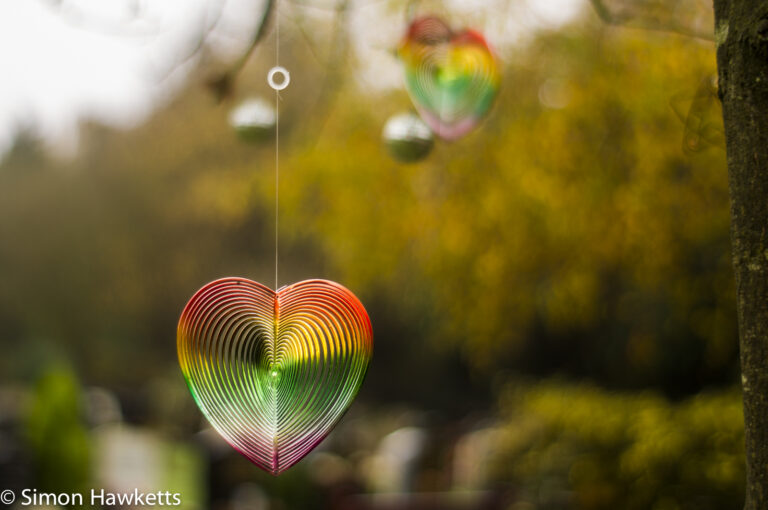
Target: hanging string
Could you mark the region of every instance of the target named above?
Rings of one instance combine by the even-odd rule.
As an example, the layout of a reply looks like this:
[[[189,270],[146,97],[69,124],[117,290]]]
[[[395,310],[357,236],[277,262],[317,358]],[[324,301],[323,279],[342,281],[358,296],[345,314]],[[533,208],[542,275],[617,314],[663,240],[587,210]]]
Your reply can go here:
[[[278,276],[279,264],[279,122],[280,118],[279,109],[279,104],[281,100],[280,91],[284,90],[290,83],[290,74],[285,68],[280,66],[279,61],[280,23],[279,12],[275,11],[275,66],[268,72],[267,81],[270,87],[275,90],[275,201],[275,290],[277,291],[279,287],[279,280]],[[276,79],[279,74],[280,78]]]
[[[279,124],[280,116],[279,112],[280,92],[280,88],[276,84],[274,78],[280,68],[279,62],[280,28],[280,22],[279,11],[275,11],[275,66],[270,71],[268,75],[268,83],[275,91],[275,208],[275,293],[279,288],[278,269],[279,265]],[[272,452],[273,462],[275,469],[279,466],[278,451],[278,437],[277,433],[279,424],[278,411],[278,397],[276,384],[271,386],[273,420],[272,424],[273,434],[273,448]],[[276,328],[277,324],[275,321],[275,336],[272,340],[274,348],[277,335]],[[277,300],[275,300],[275,307],[277,307]],[[277,372],[272,371],[273,375]],[[273,370],[271,366],[269,370]]]
[[[275,132],[275,228],[275,291],[279,289],[278,271],[279,249],[279,232],[278,228],[279,218],[279,122],[280,118],[279,111],[279,89],[275,86],[275,113],[276,117]],[[276,23],[275,38],[275,66],[279,68],[279,34],[280,22],[279,15],[276,11],[275,18]]]

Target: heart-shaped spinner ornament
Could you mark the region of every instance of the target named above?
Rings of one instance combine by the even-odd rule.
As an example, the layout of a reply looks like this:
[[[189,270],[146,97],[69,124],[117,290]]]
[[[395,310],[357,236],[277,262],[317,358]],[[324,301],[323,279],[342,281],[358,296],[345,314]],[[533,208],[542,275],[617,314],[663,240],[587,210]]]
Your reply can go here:
[[[398,49],[398,55],[404,63],[406,88],[416,108],[423,119],[437,135],[446,140],[456,140],[471,131],[490,110],[499,88],[500,76],[496,58],[482,35],[474,30],[453,31],[442,19],[434,16],[418,18],[412,22]]]
[[[341,285],[326,280],[306,280],[274,291],[256,282],[241,278],[225,278],[210,283],[199,290],[186,305],[178,324],[177,343],[179,361],[189,388],[197,404],[212,426],[237,450],[260,468],[277,475],[297,463],[328,435],[352,402],[364,379],[373,349],[372,326],[364,307],[352,293]]]

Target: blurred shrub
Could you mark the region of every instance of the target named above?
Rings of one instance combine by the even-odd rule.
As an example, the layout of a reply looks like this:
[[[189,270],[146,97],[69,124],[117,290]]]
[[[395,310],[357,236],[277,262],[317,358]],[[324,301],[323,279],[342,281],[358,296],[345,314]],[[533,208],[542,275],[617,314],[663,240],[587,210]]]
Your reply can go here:
[[[494,474],[521,490],[522,498],[538,508],[670,510],[736,509],[743,507],[744,479],[743,422],[740,397],[736,391],[700,394],[686,401],[672,402],[652,393],[610,393],[589,385],[572,385],[548,382],[539,385],[508,390],[502,403],[502,425],[497,432],[497,448],[492,462]]]
[[[84,492],[90,480],[90,450],[88,437],[82,415],[80,386],[72,372],[66,368],[57,367],[48,370],[39,380],[32,394],[24,426],[29,449],[31,453],[35,477],[35,488],[41,491],[63,493]]]

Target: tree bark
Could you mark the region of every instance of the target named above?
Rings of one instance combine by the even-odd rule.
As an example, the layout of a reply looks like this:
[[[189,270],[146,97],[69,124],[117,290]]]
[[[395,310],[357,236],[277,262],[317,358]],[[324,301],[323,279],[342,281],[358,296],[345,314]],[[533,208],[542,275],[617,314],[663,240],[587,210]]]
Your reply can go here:
[[[731,232],[733,264],[736,280],[745,429],[747,487],[745,510],[768,509],[768,0],[714,0],[719,88],[719,94],[722,101],[726,139],[731,207]]]

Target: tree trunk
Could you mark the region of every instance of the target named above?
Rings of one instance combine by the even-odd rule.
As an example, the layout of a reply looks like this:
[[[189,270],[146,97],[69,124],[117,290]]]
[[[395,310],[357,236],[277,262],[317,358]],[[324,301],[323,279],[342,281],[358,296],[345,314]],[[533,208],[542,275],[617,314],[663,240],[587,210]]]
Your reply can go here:
[[[745,510],[768,509],[768,0],[714,0],[719,88],[723,109],[726,138],[731,208],[731,233],[733,262],[736,280],[746,444],[746,460],[747,486]]]

